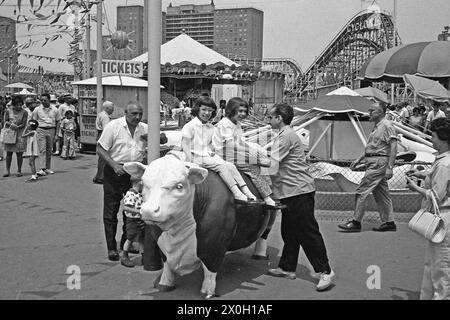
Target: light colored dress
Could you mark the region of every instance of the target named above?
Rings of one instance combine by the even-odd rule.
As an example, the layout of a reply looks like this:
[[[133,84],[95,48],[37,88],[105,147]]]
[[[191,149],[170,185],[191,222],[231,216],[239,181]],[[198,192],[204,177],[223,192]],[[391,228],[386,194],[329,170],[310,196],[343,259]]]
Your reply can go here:
[[[445,223],[447,230],[446,236],[442,242],[438,244],[427,241],[423,277],[420,296],[420,300],[450,300],[450,151],[437,155],[436,160],[433,164],[426,177],[424,186],[428,194],[433,189],[440,211],[440,213]],[[428,195],[422,202],[422,208],[431,209],[431,201]]]
[[[34,134],[26,137],[26,150],[24,154],[24,157],[29,157],[33,156],[38,157],[39,155],[39,149],[37,136],[37,132],[34,130],[29,132],[34,132]]]
[[[21,112],[16,113],[12,110],[12,106],[5,112],[8,112],[8,117],[5,117],[7,121],[23,127],[17,130],[17,139],[15,144],[5,144],[4,150],[8,152],[18,153],[22,153],[25,151],[26,147],[24,139],[23,140],[22,135],[26,127],[28,116],[27,112],[24,110],[19,111]]]

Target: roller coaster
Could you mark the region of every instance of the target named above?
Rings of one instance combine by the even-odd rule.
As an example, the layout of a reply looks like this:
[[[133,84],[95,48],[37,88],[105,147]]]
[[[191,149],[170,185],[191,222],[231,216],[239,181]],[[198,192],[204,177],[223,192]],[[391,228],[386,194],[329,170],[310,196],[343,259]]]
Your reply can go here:
[[[350,19],[348,23],[343,27],[330,43],[314,61],[305,72],[298,77],[294,85],[285,89],[285,96],[287,100],[310,100],[317,97],[317,92],[322,88],[336,87],[342,85],[353,87],[358,75],[359,71],[368,58],[380,52],[401,44],[401,40],[397,32],[394,32],[394,24],[390,13],[385,11],[368,9],[360,12]]]

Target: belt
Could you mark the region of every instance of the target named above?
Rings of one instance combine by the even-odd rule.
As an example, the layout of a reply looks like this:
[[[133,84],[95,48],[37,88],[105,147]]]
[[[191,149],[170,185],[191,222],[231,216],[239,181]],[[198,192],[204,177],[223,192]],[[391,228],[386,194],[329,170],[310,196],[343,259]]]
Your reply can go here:
[[[54,127],[38,127],[38,128],[46,130],[53,129],[57,129]]]
[[[379,154],[370,153],[366,153],[365,156],[366,157],[389,157],[389,155]]]

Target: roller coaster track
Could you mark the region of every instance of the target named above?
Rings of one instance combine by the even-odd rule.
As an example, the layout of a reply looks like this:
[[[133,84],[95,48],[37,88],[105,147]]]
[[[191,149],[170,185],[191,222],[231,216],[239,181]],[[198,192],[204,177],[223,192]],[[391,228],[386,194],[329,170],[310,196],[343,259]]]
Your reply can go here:
[[[376,12],[372,11],[364,10],[353,16],[303,74],[298,77],[297,80],[290,90],[285,91],[287,99],[296,99],[307,100],[317,95],[317,91],[321,88],[327,88],[339,85],[346,85],[351,87],[358,75],[360,68],[368,58],[380,52],[401,44],[401,40],[398,34],[394,35],[394,27],[391,15],[387,12],[381,11]]]

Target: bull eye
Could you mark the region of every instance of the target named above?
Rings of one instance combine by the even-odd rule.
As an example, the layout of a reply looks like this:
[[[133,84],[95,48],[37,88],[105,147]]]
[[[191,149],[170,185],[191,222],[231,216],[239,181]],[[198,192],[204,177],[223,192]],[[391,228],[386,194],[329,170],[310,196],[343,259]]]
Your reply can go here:
[[[177,184],[176,187],[176,189],[180,190],[183,189],[183,185],[181,184]]]

